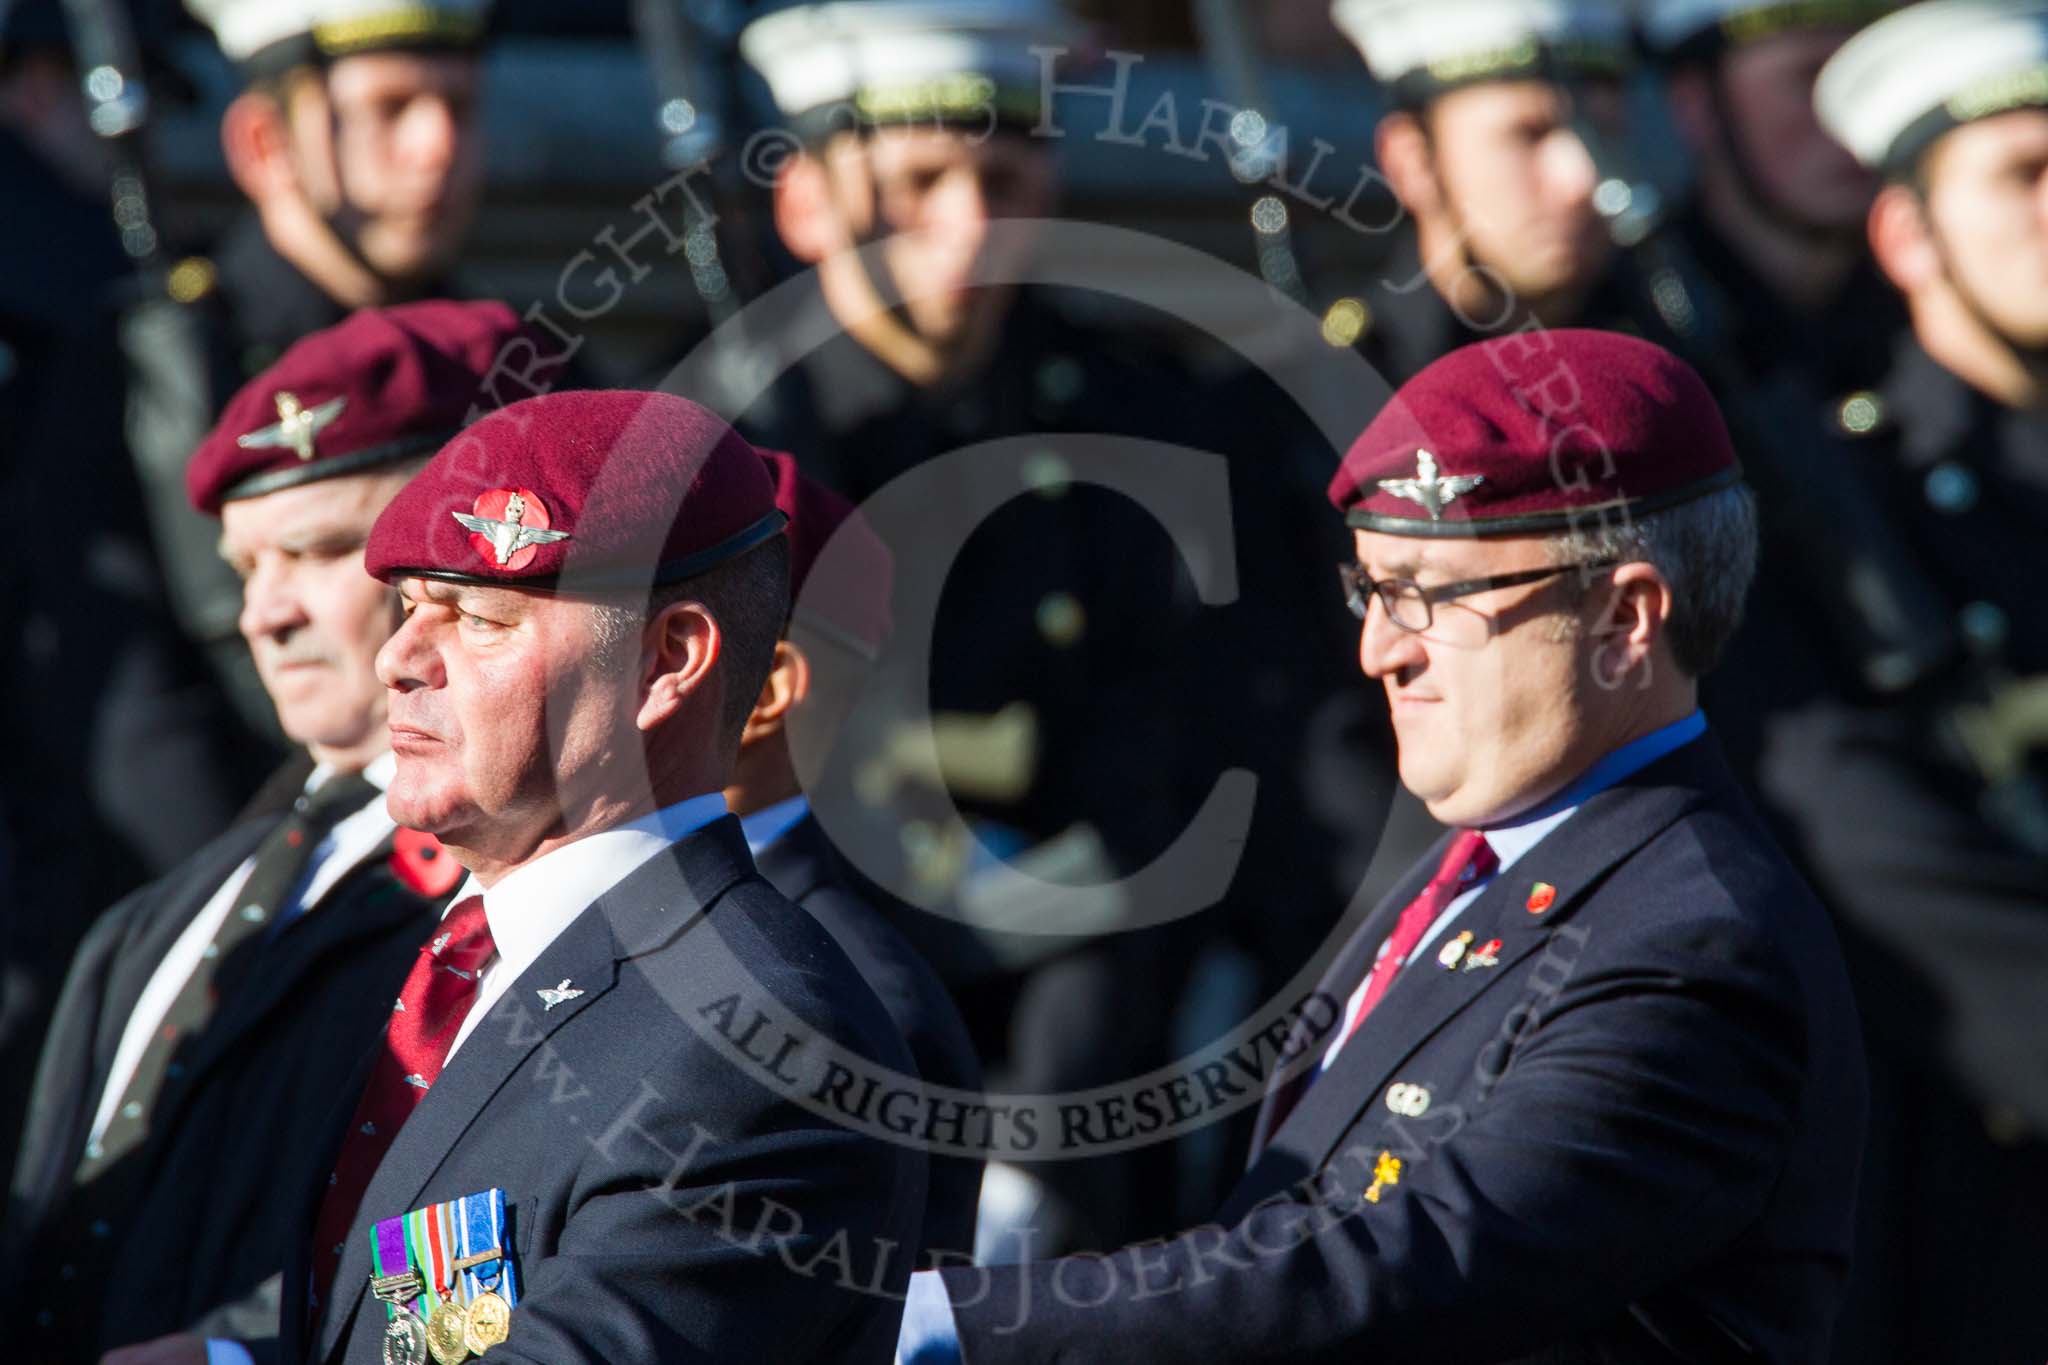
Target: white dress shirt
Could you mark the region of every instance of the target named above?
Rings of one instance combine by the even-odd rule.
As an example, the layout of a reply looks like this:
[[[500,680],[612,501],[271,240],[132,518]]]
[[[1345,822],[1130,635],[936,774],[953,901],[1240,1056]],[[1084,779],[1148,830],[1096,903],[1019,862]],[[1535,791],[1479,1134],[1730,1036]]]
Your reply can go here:
[[[451,1059],[503,995],[590,904],[675,842],[728,813],[721,791],[688,799],[621,825],[579,838],[519,867],[486,891],[472,874],[449,905],[450,911],[472,895],[481,895],[495,950],[480,972],[477,995],[447,1055]]]
[[[89,1144],[99,1143],[153,1036],[216,936],[254,868],[253,853],[227,878],[174,943],[151,976],[125,1026],[88,1137]],[[299,886],[287,899],[269,932],[274,933],[318,905],[342,878],[376,851],[395,829],[380,795],[335,825],[314,852]],[[395,771],[395,757],[387,751],[368,765],[362,775],[382,792],[388,788]],[[321,764],[308,779],[304,791],[314,792],[337,772],[331,765]]]

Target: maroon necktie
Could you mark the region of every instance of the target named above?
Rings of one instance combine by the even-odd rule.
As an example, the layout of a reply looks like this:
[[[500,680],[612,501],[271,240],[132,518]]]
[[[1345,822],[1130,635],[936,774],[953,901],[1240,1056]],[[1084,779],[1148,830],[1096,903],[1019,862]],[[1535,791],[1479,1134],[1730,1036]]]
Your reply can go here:
[[[1395,977],[1444,909],[1474,883],[1490,875],[1498,868],[1498,859],[1479,830],[1463,829],[1452,838],[1434,876],[1402,912],[1382,954],[1378,957],[1367,979],[1362,1004],[1343,1036],[1346,1041],[1385,995]]]
[[[495,951],[481,896],[471,896],[450,908],[413,965],[391,1014],[381,1051],[348,1127],[315,1224],[313,1306],[327,1295],[340,1263],[344,1241],[372,1177],[403,1124],[436,1080],[476,995],[479,970]]]

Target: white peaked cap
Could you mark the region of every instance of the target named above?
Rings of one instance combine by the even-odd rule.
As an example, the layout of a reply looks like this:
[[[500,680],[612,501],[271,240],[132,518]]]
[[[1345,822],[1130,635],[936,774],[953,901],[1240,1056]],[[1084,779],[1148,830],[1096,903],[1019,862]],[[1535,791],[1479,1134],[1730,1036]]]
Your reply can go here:
[[[1080,26],[1051,0],[839,0],[835,3],[797,5],[771,13],[749,24],[740,35],[741,53],[764,76],[779,110],[794,115],[851,100],[868,91],[903,89],[965,75],[982,76],[1001,86],[1039,85],[1042,66],[1031,47],[1071,47],[1082,36]]]
[[[490,0],[185,0],[189,11],[212,30],[222,51],[235,62],[244,62],[281,44],[307,39],[314,53],[337,57],[351,52],[448,42],[472,42],[483,33]]]
[[[1874,23],[1851,38],[1823,67],[1815,86],[1815,108],[1823,127],[1868,167],[1890,168],[1916,155],[1937,136],[1960,123],[2017,108],[2048,105],[2048,0],[1923,0]]]
[[[1626,54],[1632,34],[1628,12],[1619,0],[1334,0],[1331,18],[1359,49],[1374,77],[1389,86],[1422,72],[1443,84],[1515,70],[1512,54],[1543,48],[1566,50],[1581,48]]]
[[[1897,7],[1897,0],[1640,0],[1639,24],[1650,48],[1667,53],[1703,40],[1741,43],[1783,32],[1860,28]]]

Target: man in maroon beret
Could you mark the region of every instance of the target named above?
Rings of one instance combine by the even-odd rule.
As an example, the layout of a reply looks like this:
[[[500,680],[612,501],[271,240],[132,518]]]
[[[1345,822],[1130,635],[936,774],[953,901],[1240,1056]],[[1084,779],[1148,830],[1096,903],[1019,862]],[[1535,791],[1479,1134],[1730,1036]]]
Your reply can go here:
[[[819,821],[807,787],[843,791],[827,781],[836,737],[888,635],[892,565],[888,550],[845,499],[799,471],[795,459],[779,451],[764,454],[775,486],[776,505],[787,515],[793,617],[775,649],[773,665],[745,728],[725,803],[738,818],[763,876],[825,926],[875,991],[907,1044],[921,1082],[950,1092],[979,1093],[982,1073],[966,1024],[945,985],[898,925],[915,927],[932,918],[886,898],[879,888],[861,883],[835,852],[834,840],[898,832],[869,830],[859,802],[839,801],[831,830]],[[973,1252],[982,1160],[934,1154],[919,1251],[921,1263],[941,1252],[963,1257]],[[948,1094],[921,1110],[919,1137],[963,1144],[972,1103]],[[811,570],[830,546],[833,572],[814,578]]]
[[[154,1360],[203,1359],[202,1334],[263,1336],[275,1330],[281,1267],[296,1219],[284,1192],[320,1149],[322,1113],[381,1024],[384,1009],[454,883],[454,860],[398,832],[382,801],[393,767],[375,656],[399,620],[395,593],[363,573],[363,548],[375,517],[432,450],[463,426],[499,349],[524,334],[504,305],[426,302],[359,314],[304,340],[237,394],[188,467],[190,503],[220,521],[220,551],[244,581],[240,628],[284,732],[304,750],[238,824],[173,872],[104,914],[76,958],[45,1050],[9,1208],[6,1280],[30,1359],[97,1361],[102,1351],[176,1332],[189,1334],[152,1349]]]
[[[886,1360],[925,1198],[923,1153],[863,1131],[817,1100],[819,1080],[870,1064],[915,1074],[886,1013],[826,932],[761,879],[724,798],[743,731],[768,675],[788,610],[786,521],[759,453],[703,408],[666,394],[562,392],[505,407],[446,446],[377,518],[364,563],[399,589],[406,620],[378,656],[397,766],[387,799],[392,818],[438,836],[470,876],[400,990],[331,1153],[301,1273],[287,1275],[282,1358],[367,1363],[466,1340],[495,1361]],[[414,1233],[420,1228],[464,1227],[466,1270]]]
[[[1342,566],[1365,672],[1387,690],[1405,785],[1453,830],[1354,931],[1321,981],[1334,1017],[1267,1090],[1249,1170],[1213,1226],[1108,1257],[915,1277],[906,1309],[903,1359],[913,1365],[966,1357],[978,1365],[1125,1354],[1150,1361],[1420,1359],[1443,1362],[1822,1360],[1844,1282],[1865,1096],[1861,1042],[1838,950],[1825,918],[1736,788],[1695,704],[1696,684],[1736,625],[1754,557],[1754,513],[1719,414],[1696,374],[1659,348],[1620,335],[1566,330],[1461,348],[1405,384],[1349,451],[1329,493],[1353,530],[1358,562]]]

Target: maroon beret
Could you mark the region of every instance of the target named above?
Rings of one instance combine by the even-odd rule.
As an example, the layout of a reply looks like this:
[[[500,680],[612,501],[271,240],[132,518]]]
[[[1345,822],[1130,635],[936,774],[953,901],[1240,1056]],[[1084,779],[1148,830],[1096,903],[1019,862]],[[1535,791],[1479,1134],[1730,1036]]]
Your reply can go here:
[[[1677,357],[1653,344],[1622,334],[1580,328],[1516,334],[1463,347],[1432,363],[1397,390],[1347,453],[1327,493],[1351,527],[1390,534],[1427,537],[1518,535],[1595,528],[1606,519],[1642,516],[1739,483],[1741,470],[1720,412],[1700,377]]]
[[[790,550],[790,592],[797,619],[870,659],[878,656],[889,635],[893,564],[890,552],[851,503],[836,492],[802,473],[792,455],[763,451],[762,455],[775,485],[775,505],[787,515]],[[809,585],[810,572],[828,543],[836,542],[833,574]]]
[[[680,396],[621,390],[560,392],[522,400],[481,419],[442,449],[378,517],[366,547],[365,568],[380,580],[412,575],[467,582],[565,591],[645,588],[689,579],[775,536],[786,523],[761,454],[712,413]]]
[[[356,312],[340,323],[305,336],[235,394],[186,469],[187,492],[195,508],[217,516],[223,503],[430,453],[458,432],[475,411],[492,406],[486,384],[493,365],[509,342],[532,344],[535,335],[502,303],[435,300]]]

